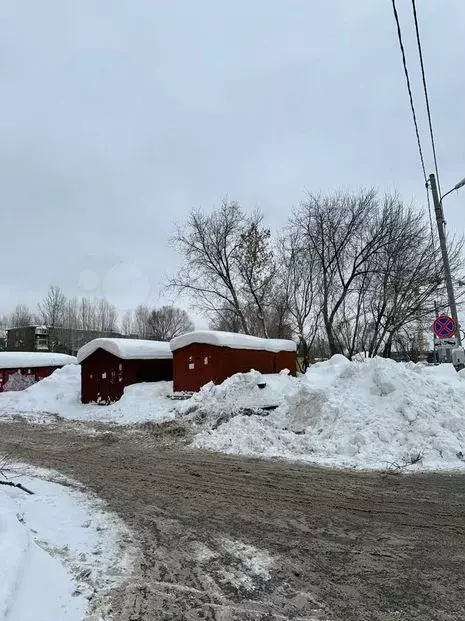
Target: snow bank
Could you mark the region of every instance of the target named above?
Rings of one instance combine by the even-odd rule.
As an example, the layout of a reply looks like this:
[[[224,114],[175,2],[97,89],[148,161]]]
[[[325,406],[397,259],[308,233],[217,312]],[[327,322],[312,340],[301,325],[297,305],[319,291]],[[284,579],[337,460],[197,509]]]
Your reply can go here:
[[[80,402],[80,367],[76,365],[68,365],[55,371],[49,376],[31,386],[24,391],[0,393],[0,412],[41,413],[47,413],[60,414],[60,412],[76,405]]]
[[[158,422],[174,419],[173,402],[166,396],[172,393],[172,382],[159,382],[138,384],[126,387],[120,400],[111,405],[105,406],[82,404],[80,400],[81,384],[81,369],[79,364],[56,370],[53,374],[21,392],[10,392],[0,393],[0,418],[17,413],[31,417],[37,421],[44,421],[43,414],[55,414],[68,419],[113,422],[128,424],[150,420]]]
[[[30,497],[24,491],[0,486],[0,619],[10,619],[16,621],[80,621],[88,612],[92,619],[102,619],[109,602],[109,590],[119,584],[130,570],[132,561],[132,551],[129,534],[118,518],[104,511],[84,494],[57,484],[29,476],[21,479],[21,483],[36,493]],[[89,611],[89,599],[93,603]]]
[[[0,393],[0,419],[19,412],[40,421],[46,413],[53,413],[69,419],[112,422],[129,424],[146,421],[164,422],[176,418],[196,431],[194,446],[204,449],[255,456],[295,459],[322,465],[367,468],[385,468],[391,464],[406,465],[421,453],[422,461],[417,467],[432,469],[465,469],[465,394],[465,372],[456,373],[451,365],[434,366],[397,362],[378,358],[350,362],[342,356],[335,356],[331,360],[313,365],[304,376],[295,378],[284,372],[277,375],[262,375],[257,372],[238,374],[219,385],[208,384],[186,401],[173,401],[167,397],[173,391],[171,382],[144,383],[127,387],[121,400],[109,406],[86,405],[80,404],[80,366],[66,366],[24,391],[15,393]]]
[[[25,352],[3,351],[0,354],[0,369],[32,368],[61,366],[69,364],[76,364],[77,360],[74,356],[70,356],[65,354],[49,352]]]
[[[256,386],[259,373],[236,376],[218,387],[205,387],[193,400],[199,411],[203,411],[204,429],[195,437],[194,444],[198,448],[246,455],[295,459],[330,466],[350,466],[379,469],[394,464],[402,465],[410,462],[420,452],[423,457],[418,467],[433,469],[465,469],[461,454],[465,454],[465,382],[462,374],[457,374],[451,365],[431,366],[400,363],[378,358],[352,363],[342,356],[335,356],[329,361],[313,365],[304,377],[296,378],[282,374],[278,376],[265,376],[268,386],[261,392]],[[239,407],[258,398],[267,401],[274,399],[278,408],[267,416],[240,414]],[[226,421],[218,425],[218,413]]]
[[[152,359],[171,359],[172,355],[169,343],[150,340],[116,338],[98,338],[91,341],[80,348],[77,354],[77,361],[80,363],[88,357],[98,349],[102,349],[112,354],[121,359],[131,359],[135,360]]]
[[[218,331],[194,331],[172,339],[170,343],[171,350],[174,351],[195,343],[210,344],[215,346],[241,349],[262,350],[274,352],[289,351],[296,352],[296,345],[292,340],[278,339],[266,339],[248,335]]]
[[[108,406],[88,405],[80,405],[72,418],[84,420],[95,420],[120,423],[121,424],[132,424],[146,421],[159,422],[166,422],[175,418],[174,403],[167,397],[173,393],[172,382],[164,381],[163,382],[143,383],[129,386],[124,389],[124,393],[120,400]]]

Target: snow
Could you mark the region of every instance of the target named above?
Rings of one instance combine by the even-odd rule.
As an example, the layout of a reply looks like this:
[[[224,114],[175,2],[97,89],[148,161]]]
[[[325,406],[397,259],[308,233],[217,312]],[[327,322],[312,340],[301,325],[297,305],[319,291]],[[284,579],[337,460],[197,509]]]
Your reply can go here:
[[[74,356],[70,356],[65,354],[50,352],[25,352],[3,351],[0,354],[0,369],[31,368],[54,366],[61,366],[69,364],[76,364],[77,360]]]
[[[54,475],[30,469],[29,476],[21,478],[21,483],[36,493],[31,496],[20,490],[0,485],[0,619],[7,621],[80,621],[88,613],[89,619],[102,620],[109,606],[109,590],[119,584],[130,572],[133,559],[133,550],[128,531],[117,517],[103,510],[102,504],[82,492],[36,477]],[[71,481],[61,478],[68,486]]]
[[[267,551],[258,549],[254,546],[245,543],[241,541],[225,538],[222,543],[225,550],[230,554],[238,559],[252,575],[260,578],[264,580],[270,580],[271,576],[270,571],[274,564],[274,560]]]
[[[172,339],[170,343],[171,350],[174,351],[195,343],[199,343],[232,348],[241,349],[262,350],[274,352],[288,351],[292,352],[296,352],[296,345],[292,340],[278,339],[266,339],[253,336],[240,334],[217,331],[194,331]]]
[[[233,376],[220,385],[208,384],[189,399],[177,401],[168,398],[172,393],[172,382],[143,383],[127,387],[120,401],[108,406],[80,404],[80,367],[76,365],[65,366],[40,382],[21,392],[0,394],[0,420],[21,414],[38,422],[52,420],[48,413],[75,420],[112,422],[123,424],[177,420],[191,429],[194,434],[193,446],[203,449],[258,457],[292,459],[325,466],[376,469],[391,468],[465,470],[465,371],[457,373],[451,365],[400,363],[380,358],[368,358],[350,362],[342,356],[335,356],[328,361],[312,365],[304,376],[294,377],[284,371],[274,375],[263,375],[255,371]],[[412,468],[410,464],[419,454],[422,459]]]
[[[120,400],[110,405],[105,406],[81,403],[81,368],[78,364],[58,369],[51,375],[21,392],[10,392],[0,393],[0,419],[15,414],[24,414],[38,422],[47,422],[43,414],[55,414],[67,419],[112,422],[123,424],[130,424],[149,420],[159,422],[174,419],[173,402],[168,397],[172,392],[172,382],[141,383],[126,387]]]
[[[172,355],[169,343],[165,342],[149,340],[114,338],[98,338],[91,341],[80,348],[77,354],[77,361],[80,363],[100,348],[108,352],[121,359],[135,359],[139,360],[146,359],[171,359]]]
[[[465,462],[461,459],[465,451],[465,377],[450,365],[433,366],[396,362],[379,358],[350,362],[342,356],[335,356],[329,361],[312,365],[305,376],[295,378],[284,374],[260,377],[256,372],[234,376],[220,386],[207,386],[191,399],[191,407],[183,403],[184,414],[201,429],[194,439],[194,447],[215,451],[261,457],[275,457],[303,461],[326,466],[377,469],[408,467],[420,453],[422,459],[414,468],[465,470]],[[266,416],[240,411],[248,404],[257,406],[260,399],[264,405],[273,400],[278,407]],[[265,380],[268,385],[261,391],[256,385]]]
[[[276,559],[271,556],[267,550],[259,549],[252,545],[243,541],[226,538],[220,538],[216,543],[217,549],[213,550],[200,541],[193,542],[192,546],[194,557],[203,567],[204,573],[215,571],[217,581],[246,593],[251,593],[265,582],[271,580],[271,571],[276,563]]]

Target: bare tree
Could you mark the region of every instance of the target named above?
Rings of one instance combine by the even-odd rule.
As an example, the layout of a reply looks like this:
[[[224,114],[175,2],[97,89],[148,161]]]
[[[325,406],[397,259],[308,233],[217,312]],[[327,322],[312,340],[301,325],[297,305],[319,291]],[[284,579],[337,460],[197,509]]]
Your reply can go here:
[[[306,244],[300,230],[289,228],[280,240],[279,256],[280,272],[280,285],[282,289],[286,306],[288,321],[293,335],[299,340],[299,352],[304,360],[304,371],[308,365],[311,350],[318,333],[321,314],[320,286],[317,256],[313,249]]]
[[[134,312],[133,327],[134,331],[138,336],[140,338],[149,338],[150,334],[150,326],[149,322],[150,314],[150,309],[145,305],[139,305]]]
[[[289,314],[288,301],[284,290],[277,286],[273,290],[273,302],[270,306],[267,312],[267,333],[269,338],[288,339],[292,340],[295,335],[292,323],[292,319]]]
[[[244,222],[242,231],[239,235],[240,240],[235,251],[235,259],[237,263],[239,290],[244,301],[244,307],[250,309],[257,325],[255,329],[251,330],[252,324],[248,322],[249,330],[268,338],[269,334],[268,324],[273,303],[273,294],[276,272],[273,250],[271,246],[271,231],[263,225],[263,216],[257,211]]]
[[[210,215],[206,215],[198,210],[191,213],[185,226],[177,228],[173,241],[176,248],[183,258],[183,263],[177,274],[170,282],[170,287],[181,293],[189,293],[195,306],[207,312],[211,317],[216,319],[232,312],[237,316],[241,329],[245,333],[249,332],[247,323],[240,300],[237,266],[237,251],[241,243],[240,234],[243,230],[244,215],[238,204],[225,201],[217,211]]]
[[[2,314],[1,316],[0,314],[0,351],[6,349],[7,339],[8,318],[6,314]]]
[[[243,333],[266,336],[268,332],[268,320],[273,301],[275,268],[269,230],[263,225],[262,216],[258,212],[247,217],[237,203],[224,202],[218,210],[209,215],[196,211],[191,213],[185,226],[178,227],[174,239],[174,244],[184,260],[178,273],[169,283],[170,287],[180,293],[188,293],[195,306],[208,314],[213,325],[230,326]]]
[[[291,217],[290,228],[291,242],[285,254],[285,264],[293,266],[296,253],[291,249],[297,247],[300,255],[311,259],[316,285],[306,283],[305,275],[297,288],[297,305],[293,294],[296,285],[288,287],[290,313],[301,326],[300,313],[320,313],[330,354],[342,352],[350,357],[357,351],[367,351],[372,355],[380,353],[388,356],[396,336],[407,326],[432,313],[435,300],[444,298],[444,285],[439,254],[423,215],[403,205],[396,196],[385,196],[381,201],[371,189],[354,195],[337,194],[326,197],[312,196]],[[460,261],[462,246],[461,242],[451,245],[451,268],[456,271]],[[307,274],[312,270],[304,269],[298,264],[298,273]]]
[[[39,315],[43,324],[52,327],[59,326],[63,326],[65,316],[66,302],[67,302],[66,297],[60,288],[56,286],[51,286],[48,292],[42,301],[38,305]]]
[[[23,327],[33,325],[35,321],[35,317],[31,311],[26,305],[22,304],[18,304],[8,318],[8,327],[12,328],[19,327]]]
[[[128,336],[134,333],[133,325],[133,314],[131,310],[127,310],[124,314],[121,321],[121,330],[122,334]]]
[[[187,332],[194,330],[194,326],[185,310],[171,306],[164,306],[160,308],[152,310],[148,319],[150,331],[150,338],[155,340],[168,341]]]
[[[115,306],[103,298],[102,298],[95,301],[95,310],[96,320],[95,329],[105,332],[111,332],[116,330],[118,315]]]
[[[372,294],[369,300],[369,309],[372,328],[366,349],[372,355],[380,354],[389,355],[399,334],[415,331],[417,325],[432,322],[436,306],[446,308],[446,294],[442,260],[439,248],[431,238],[431,234],[422,214],[398,204],[393,211],[389,241],[378,257],[378,263],[373,284]],[[463,249],[463,240],[449,242],[450,263],[453,274],[457,274],[462,263]],[[458,303],[463,302],[463,292],[458,297]]]
[[[92,298],[83,297],[80,299],[78,311],[79,317],[79,324],[81,329],[86,330],[90,330],[94,329],[97,323],[96,312],[94,301]]]
[[[209,323],[210,330],[214,330],[238,333],[242,331],[242,323],[234,309],[223,308],[220,313],[213,313],[211,321]]]
[[[300,230],[309,252],[316,256],[318,263],[318,271],[321,277],[321,312],[331,354],[342,352],[342,343],[338,340],[336,327],[341,318],[341,312],[347,297],[353,288],[357,286],[357,280],[371,269],[370,262],[372,258],[385,242],[385,212],[379,211],[375,191],[369,190],[352,195],[340,193],[325,197],[310,195],[307,201],[293,215],[291,222],[292,226]]]
[[[63,326],[67,328],[76,330],[80,328],[79,305],[79,301],[77,297],[73,297],[67,299],[65,307],[64,314]]]

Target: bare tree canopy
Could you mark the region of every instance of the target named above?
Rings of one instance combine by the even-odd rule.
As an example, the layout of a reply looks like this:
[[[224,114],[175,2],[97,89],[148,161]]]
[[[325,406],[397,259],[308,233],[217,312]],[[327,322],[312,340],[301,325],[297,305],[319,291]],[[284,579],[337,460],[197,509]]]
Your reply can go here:
[[[48,292],[42,301],[38,305],[38,310],[41,322],[45,325],[53,327],[58,326],[63,326],[65,318],[65,313],[67,301],[65,296],[60,287],[55,286],[51,286]]]
[[[131,310],[127,310],[123,315],[121,321],[121,333],[126,336],[133,334],[133,314]]]
[[[324,197],[312,195],[291,216],[288,241],[294,254],[304,255],[307,261],[306,276],[301,278],[297,302],[307,311],[306,301],[310,298],[314,310],[303,315],[317,321],[314,331],[323,330],[330,354],[344,353],[350,357],[358,351],[367,351],[372,355],[383,353],[388,356],[393,341],[402,329],[404,333],[408,326],[417,326],[419,321],[433,313],[436,300],[440,305],[446,295],[439,251],[422,214],[402,204],[397,196],[386,196],[380,200],[373,190],[352,194],[336,194]],[[462,246],[461,242],[451,244],[450,253],[452,270],[456,272],[459,266]],[[301,308],[296,312],[295,296],[290,298],[290,313],[297,318],[298,330],[302,332]]]
[[[96,329],[105,332],[115,331],[118,326],[118,314],[114,305],[110,303],[105,299],[101,298],[96,301],[96,307],[95,311],[96,317]]]
[[[68,299],[59,286],[51,286],[47,294],[38,304],[38,317],[33,316],[27,307],[19,305],[10,317],[9,323],[11,327],[18,327],[35,323],[42,323],[47,326],[73,329],[94,330],[105,332],[110,332],[118,330],[118,314],[115,306],[105,299],[85,297],[80,298],[74,297]]]
[[[223,202],[220,208],[208,215],[198,210],[191,213],[185,225],[177,228],[173,243],[183,259],[181,268],[169,284],[171,288],[180,293],[187,293],[195,306],[208,314],[213,324],[248,334],[268,336],[273,319],[276,270],[270,230],[263,225],[263,216],[257,212],[247,216],[236,202]]]
[[[150,314],[150,309],[145,305],[139,305],[135,310],[133,319],[132,323],[132,327],[133,333],[137,335],[140,338],[149,338],[150,332],[149,320]]]
[[[194,330],[194,326],[185,310],[171,306],[164,306],[158,309],[155,309],[151,312],[148,320],[150,331],[150,338],[155,340],[168,341],[187,332]]]
[[[311,195],[291,213],[287,226],[278,241],[274,241],[260,213],[246,215],[236,203],[225,203],[209,216],[199,211],[192,212],[184,227],[178,227],[174,242],[183,260],[181,268],[170,284],[176,291],[190,294],[193,304],[209,315],[211,328],[272,337],[294,337],[304,358],[341,353],[351,357],[358,351],[365,351],[372,355],[389,355],[393,346],[414,351],[423,341],[420,334],[432,319],[436,308],[446,308],[446,295],[439,247],[423,213],[403,204],[397,196],[380,196],[373,190],[363,190],[356,193],[336,193],[328,195]],[[462,241],[449,240],[451,269],[456,276],[460,265],[463,247]]]
[[[35,324],[36,318],[29,308],[23,304],[18,304],[8,318],[8,326],[9,328],[29,326]]]

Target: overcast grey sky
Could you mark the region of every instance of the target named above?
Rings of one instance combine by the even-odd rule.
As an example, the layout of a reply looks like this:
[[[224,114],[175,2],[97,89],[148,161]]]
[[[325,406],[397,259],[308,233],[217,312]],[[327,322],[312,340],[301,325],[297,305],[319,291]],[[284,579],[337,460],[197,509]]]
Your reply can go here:
[[[130,0],[79,0],[20,0],[0,4],[0,172],[1,248],[0,311],[7,311],[19,301],[34,305],[51,283],[60,285],[67,294],[104,294],[122,310],[142,302],[155,303],[166,272],[175,268],[177,258],[167,245],[175,220],[181,221],[192,207],[215,208],[225,195],[240,202],[245,209],[261,208],[274,228],[283,223],[290,208],[302,199],[306,192],[375,185],[381,192],[397,189],[405,200],[424,205],[425,196],[390,0]],[[465,176],[465,3],[461,0],[418,0],[418,6],[443,191]],[[432,168],[409,0],[398,0],[421,125],[428,170]],[[465,192],[451,195],[445,204],[450,230],[465,232]]]

